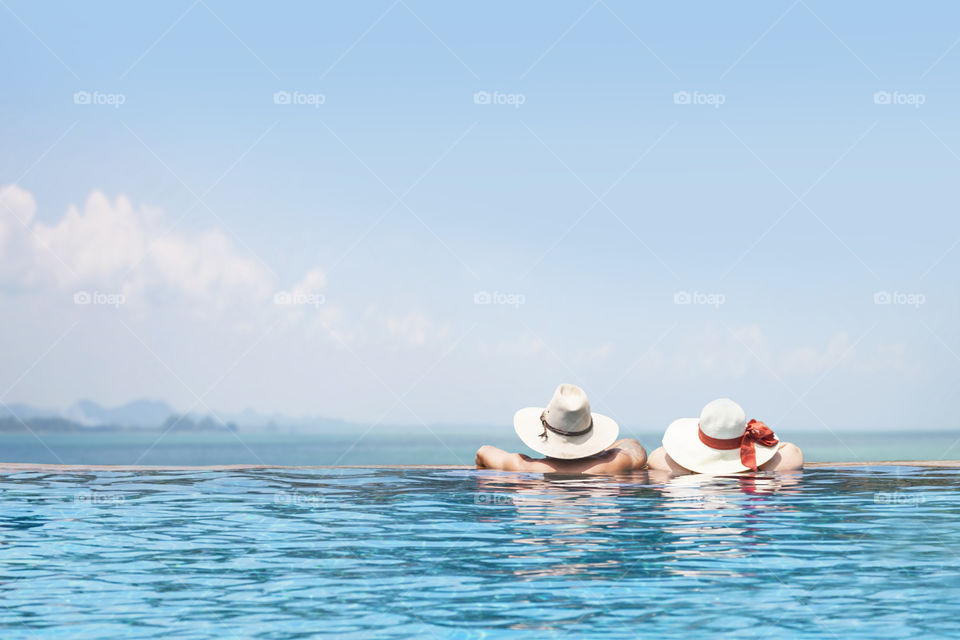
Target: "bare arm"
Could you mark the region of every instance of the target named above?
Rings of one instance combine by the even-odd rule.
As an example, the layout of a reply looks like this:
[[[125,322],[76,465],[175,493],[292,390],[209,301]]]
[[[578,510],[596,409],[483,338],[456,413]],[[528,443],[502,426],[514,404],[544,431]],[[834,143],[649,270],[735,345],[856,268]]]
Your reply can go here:
[[[628,438],[617,441],[607,450],[601,456],[612,454],[609,460],[600,460],[584,469],[581,473],[602,474],[612,474],[623,473],[643,469],[647,463],[647,451],[636,439]]]
[[[802,452],[795,444],[783,442],[774,457],[758,468],[764,471],[785,471],[801,469],[803,465],[803,457]],[[666,453],[662,446],[650,454],[647,467],[652,470],[669,472],[673,474],[686,474],[691,472],[677,463]]]
[[[782,442],[776,454],[768,461],[759,467],[760,470],[767,471],[787,471],[801,469],[803,466],[803,455],[801,449],[792,443]]]
[[[491,446],[483,446],[477,451],[476,462],[477,467],[509,471],[520,471],[540,473],[603,474],[616,474],[642,469],[646,462],[646,451],[635,439],[624,439],[616,442],[607,450],[591,457],[571,460],[563,460],[550,458],[534,459],[520,453],[510,453]]]
[[[507,452],[499,448],[488,445],[484,445],[477,451],[475,462],[477,468],[484,468],[508,471],[520,471],[523,461],[520,454]]]

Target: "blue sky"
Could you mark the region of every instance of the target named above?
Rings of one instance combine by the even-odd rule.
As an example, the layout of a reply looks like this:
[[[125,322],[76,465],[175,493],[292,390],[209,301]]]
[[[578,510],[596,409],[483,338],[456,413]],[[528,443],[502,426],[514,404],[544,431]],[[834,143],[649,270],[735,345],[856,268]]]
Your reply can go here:
[[[516,407],[544,404],[560,381],[583,385],[596,407],[631,427],[654,429],[726,395],[778,429],[954,427],[959,360],[957,276],[960,257],[956,188],[960,159],[957,8],[950,4],[796,2],[643,6],[623,2],[485,3],[370,2],[344,6],[292,3],[274,6],[206,1],[138,6],[120,3],[29,3],[4,0],[0,15],[4,91],[0,93],[0,297],[0,400],[60,407],[85,396],[110,405],[149,396],[195,411],[254,409],[372,421],[508,423]],[[491,304],[474,303],[481,292],[491,292]]]

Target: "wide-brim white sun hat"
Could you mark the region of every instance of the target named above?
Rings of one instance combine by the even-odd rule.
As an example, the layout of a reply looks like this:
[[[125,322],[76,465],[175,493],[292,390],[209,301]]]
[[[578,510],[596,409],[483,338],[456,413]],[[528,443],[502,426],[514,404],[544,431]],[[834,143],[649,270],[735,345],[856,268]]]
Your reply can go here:
[[[736,473],[751,470],[742,460],[740,443],[747,431],[747,423],[743,409],[730,399],[719,399],[706,404],[699,418],[681,418],[670,424],[663,437],[662,444],[667,454],[678,464],[691,471],[714,475]],[[771,430],[764,440],[773,444],[768,446],[757,440],[751,440],[747,445],[753,447],[756,467],[764,464],[776,455],[780,443]],[[756,424],[767,430],[765,425],[751,421],[751,425]],[[723,448],[717,447],[724,443]]]
[[[579,387],[569,384],[560,384],[547,407],[532,407],[521,409],[514,414],[514,425],[516,433],[529,448],[545,456],[558,459],[574,459],[587,457],[608,449],[617,439],[620,429],[613,419],[591,411],[586,393]]]

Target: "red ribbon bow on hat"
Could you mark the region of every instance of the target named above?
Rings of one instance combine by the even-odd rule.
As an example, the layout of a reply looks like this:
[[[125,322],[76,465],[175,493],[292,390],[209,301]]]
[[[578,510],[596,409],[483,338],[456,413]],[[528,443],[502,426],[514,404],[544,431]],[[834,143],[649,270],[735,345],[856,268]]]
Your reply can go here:
[[[713,438],[705,434],[698,427],[698,434],[701,441],[709,447],[720,450],[740,449],[740,457],[742,465],[757,472],[755,442],[767,447],[776,446],[779,442],[772,430],[765,423],[752,419],[747,423],[745,432],[742,437],[727,439],[721,439]]]

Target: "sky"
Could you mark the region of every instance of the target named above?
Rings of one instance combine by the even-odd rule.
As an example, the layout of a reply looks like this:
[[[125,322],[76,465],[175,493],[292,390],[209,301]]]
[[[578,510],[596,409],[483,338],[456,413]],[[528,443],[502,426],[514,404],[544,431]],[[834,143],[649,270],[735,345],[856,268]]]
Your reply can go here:
[[[957,5],[847,2],[631,3],[614,0],[537,3],[447,3],[416,0],[268,5],[207,0],[147,4],[1,1],[0,25],[0,402],[62,407],[85,397],[110,406],[149,397],[195,412],[263,411],[389,424],[509,424],[516,408],[544,405],[562,381],[582,385],[596,410],[640,431],[656,429],[728,396],[777,429],[954,429],[960,381],[958,176],[960,172],[960,35]]]

